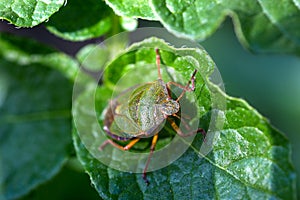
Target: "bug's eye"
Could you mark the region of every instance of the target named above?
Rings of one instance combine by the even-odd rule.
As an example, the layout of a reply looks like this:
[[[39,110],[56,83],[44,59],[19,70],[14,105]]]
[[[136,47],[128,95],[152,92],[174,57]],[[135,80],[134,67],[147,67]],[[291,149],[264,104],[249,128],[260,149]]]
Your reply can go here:
[[[179,103],[173,100],[169,100],[165,102],[166,103],[161,104],[160,108],[161,112],[165,114],[166,115],[171,115],[177,113],[179,110]]]

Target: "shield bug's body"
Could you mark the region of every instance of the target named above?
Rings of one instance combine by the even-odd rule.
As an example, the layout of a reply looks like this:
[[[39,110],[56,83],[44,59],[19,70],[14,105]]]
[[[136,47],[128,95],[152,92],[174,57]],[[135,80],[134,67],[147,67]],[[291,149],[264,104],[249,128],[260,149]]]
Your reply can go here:
[[[149,182],[146,177],[147,168],[155,148],[159,132],[164,125],[166,119],[179,136],[185,137],[190,136],[198,132],[205,133],[203,129],[194,130],[184,134],[179,127],[170,116],[181,119],[178,113],[180,109],[180,103],[179,101],[187,91],[194,91],[195,87],[195,76],[198,70],[195,70],[186,86],[180,84],[175,82],[169,82],[165,83],[162,79],[160,68],[160,57],[159,50],[156,48],[156,61],[158,73],[158,79],[152,82],[139,85],[128,89],[122,92],[120,96],[112,100],[106,110],[103,130],[112,138],[105,141],[99,148],[101,151],[108,143],[122,150],[128,150],[138,142],[142,138],[153,137],[150,149],[150,153],[143,171],[143,178],[148,185]],[[172,99],[170,86],[173,85],[182,89],[181,94],[176,99]],[[123,146],[119,145],[116,141],[129,141],[127,145]],[[188,125],[184,122],[186,127]]]

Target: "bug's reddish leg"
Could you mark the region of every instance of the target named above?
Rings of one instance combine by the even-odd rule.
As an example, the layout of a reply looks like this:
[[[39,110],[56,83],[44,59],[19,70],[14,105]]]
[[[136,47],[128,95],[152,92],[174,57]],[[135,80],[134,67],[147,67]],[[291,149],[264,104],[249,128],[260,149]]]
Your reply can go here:
[[[150,153],[147,160],[145,167],[143,171],[143,178],[146,184],[149,185],[149,182],[146,176],[147,170],[148,167],[152,156],[155,149],[156,144],[158,139],[158,132],[157,134],[153,136],[152,142],[150,150]]]
[[[184,90],[182,92],[180,95],[176,100],[177,102],[182,98],[186,91],[194,91],[195,89],[195,76],[197,72],[197,70],[194,70],[194,71],[189,81],[186,86],[184,86],[178,83],[174,82],[168,82],[166,87],[170,89],[170,85],[174,85]]]
[[[100,145],[99,150],[102,151],[105,147],[106,145],[110,144],[117,148],[121,149],[122,150],[128,150],[136,144],[140,139],[141,138],[135,138],[124,147],[120,145],[109,139],[103,142],[101,146]]]
[[[190,130],[190,128],[186,121],[181,117],[177,116],[179,115],[174,114],[171,116],[173,116],[181,120],[181,121],[184,125],[187,130]],[[204,142],[206,141],[205,136],[206,138],[206,131],[204,129],[200,128],[198,128],[197,131],[196,131],[192,133],[191,134],[191,135],[201,132],[201,134],[202,134],[204,138]]]
[[[192,91],[196,90],[195,89],[195,76],[197,72],[196,68],[193,73],[191,78],[188,83],[187,86],[188,88],[188,85],[192,84],[190,88],[191,88]]]
[[[187,134],[182,133],[181,129],[178,127],[174,120],[173,120],[169,118],[167,118],[167,119],[171,125],[172,127],[176,132],[179,136],[184,137],[188,137],[200,132],[201,132],[201,133],[205,138],[206,134],[206,133],[204,129],[200,128],[197,129],[197,131],[193,131],[186,133]]]
[[[169,85],[168,84],[167,82],[166,86],[168,94],[168,96],[171,100],[172,99],[171,94],[171,89]]]
[[[157,48],[155,49],[156,55],[156,61],[158,73],[158,78],[161,79],[162,79],[160,68],[160,64],[161,62],[160,58],[159,49]]]
[[[183,124],[187,130],[190,130],[190,127],[186,121],[181,117],[176,114],[171,115],[179,119]]]

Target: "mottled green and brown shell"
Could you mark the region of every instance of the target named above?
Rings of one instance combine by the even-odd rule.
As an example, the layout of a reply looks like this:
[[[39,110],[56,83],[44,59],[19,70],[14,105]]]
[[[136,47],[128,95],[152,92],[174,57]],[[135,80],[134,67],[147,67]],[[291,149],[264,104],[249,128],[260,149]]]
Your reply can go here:
[[[108,128],[115,134],[122,137],[132,138],[133,137],[149,137],[154,135],[161,129],[164,124],[166,118],[170,115],[174,114],[178,112],[180,107],[179,103],[174,100],[169,98],[168,91],[165,84],[163,80],[159,79],[158,80],[140,85],[133,88],[120,95],[120,96],[112,101],[106,113],[105,118],[104,125]]]

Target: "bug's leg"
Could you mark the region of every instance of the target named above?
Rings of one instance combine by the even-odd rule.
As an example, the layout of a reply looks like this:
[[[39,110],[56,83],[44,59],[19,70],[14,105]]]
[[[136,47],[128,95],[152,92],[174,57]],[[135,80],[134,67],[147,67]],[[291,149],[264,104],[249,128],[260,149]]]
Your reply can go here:
[[[157,48],[155,49],[156,55],[156,62],[158,73],[158,78],[161,79],[162,79],[160,67],[161,60],[160,59],[159,49]]]
[[[171,94],[172,94],[171,89],[169,82],[166,84],[167,92],[168,92],[168,96],[171,100],[172,99]]]
[[[110,129],[106,126],[104,126],[103,129],[107,134],[108,135],[112,138],[119,141],[127,141],[132,139],[133,138],[128,138],[119,136],[110,131]]]
[[[205,138],[206,134],[206,133],[204,129],[200,128],[199,128],[196,130],[195,131],[191,131],[187,133],[186,134],[182,133],[181,129],[178,127],[174,120],[173,120],[169,118],[167,118],[167,119],[171,125],[172,127],[176,132],[179,136],[184,137],[188,137],[198,133],[201,132],[201,133]]]
[[[167,82],[167,85],[166,83],[169,92],[170,89],[172,84],[173,85],[174,85],[184,90],[182,92],[176,100],[177,102],[182,98],[186,91],[194,91],[195,89],[195,76],[197,72],[197,70],[194,70],[194,71],[189,81],[186,86],[184,86],[178,83],[174,82],[170,81],[172,82]]]
[[[174,116],[179,119],[180,119],[180,120],[184,125],[187,130],[190,130],[191,129],[187,122],[181,117],[175,114],[171,115]],[[195,133],[190,134],[193,135],[193,134],[201,132],[201,133],[205,139],[206,135],[206,131],[204,129],[200,128],[198,128],[196,132],[195,130]],[[179,127],[175,124],[178,128],[179,130]],[[186,135],[185,133],[184,135]]]
[[[125,146],[124,147],[114,142],[113,140],[109,139],[103,142],[101,146],[100,145],[99,149],[101,152],[105,147],[106,145],[110,144],[117,148],[121,149],[122,150],[128,150],[136,144],[140,139],[141,138],[136,138],[131,141]]]
[[[190,125],[189,127],[188,123],[183,119],[184,118],[179,116],[176,114],[171,115],[179,119],[183,124],[187,130],[190,130]]]
[[[146,184],[149,185],[149,182],[146,176],[147,170],[148,167],[152,156],[155,149],[156,144],[158,139],[158,133],[156,133],[153,137],[150,150],[150,153],[148,157],[147,161],[145,165],[145,167],[143,171],[143,178]]]

